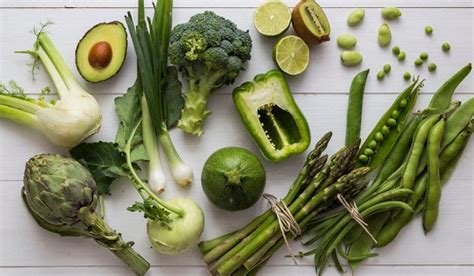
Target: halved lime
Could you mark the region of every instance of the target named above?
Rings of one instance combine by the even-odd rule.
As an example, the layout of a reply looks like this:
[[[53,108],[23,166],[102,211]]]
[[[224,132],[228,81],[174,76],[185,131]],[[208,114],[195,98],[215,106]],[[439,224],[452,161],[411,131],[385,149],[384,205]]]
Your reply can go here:
[[[309,48],[305,42],[300,38],[293,35],[289,35],[282,38],[275,44],[274,49],[274,59],[279,68],[284,72],[290,75],[297,75],[305,71],[309,63]]]
[[[277,0],[269,1],[258,7],[254,15],[254,22],[255,26],[259,33],[263,35],[270,36],[277,36],[285,32],[288,28],[290,24],[291,20],[291,13],[287,5],[281,1]]]

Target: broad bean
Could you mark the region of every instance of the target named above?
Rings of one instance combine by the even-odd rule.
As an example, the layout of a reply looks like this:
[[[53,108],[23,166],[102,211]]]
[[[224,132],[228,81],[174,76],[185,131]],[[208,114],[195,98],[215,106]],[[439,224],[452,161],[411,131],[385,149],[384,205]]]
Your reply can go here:
[[[365,10],[361,8],[355,10],[350,13],[347,19],[347,22],[349,26],[355,26],[362,22],[363,19],[365,15]]]
[[[343,51],[341,54],[340,58],[342,63],[346,66],[355,66],[361,63],[363,59],[362,55],[360,52],[356,51]]]
[[[357,39],[354,35],[348,34],[343,34],[337,37],[337,43],[340,48],[346,49],[350,49],[353,48],[356,44],[357,43]]]
[[[401,11],[396,7],[386,7],[382,9],[381,13],[383,18],[388,20],[392,20],[396,19],[402,15]]]
[[[384,23],[379,27],[378,34],[378,42],[380,46],[384,47],[388,45],[391,41],[392,36],[391,35],[391,31],[389,25],[385,23]]]

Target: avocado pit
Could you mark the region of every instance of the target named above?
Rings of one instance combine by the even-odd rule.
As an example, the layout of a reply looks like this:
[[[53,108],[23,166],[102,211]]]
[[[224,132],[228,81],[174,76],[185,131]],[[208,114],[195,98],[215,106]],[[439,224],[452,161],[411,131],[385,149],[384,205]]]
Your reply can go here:
[[[90,65],[94,68],[98,69],[102,69],[107,67],[110,63],[112,59],[113,55],[112,47],[111,47],[109,43],[105,41],[101,41],[93,45],[89,52],[88,60]]]

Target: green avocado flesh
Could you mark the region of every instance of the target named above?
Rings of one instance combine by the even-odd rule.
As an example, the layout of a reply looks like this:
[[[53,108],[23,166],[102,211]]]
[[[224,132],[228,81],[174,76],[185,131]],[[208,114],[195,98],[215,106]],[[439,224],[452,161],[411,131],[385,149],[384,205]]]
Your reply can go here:
[[[204,165],[201,177],[202,186],[205,193],[209,200],[219,208],[231,211],[236,211],[248,208],[254,204],[260,197],[264,189],[266,176],[265,171],[259,159],[251,152],[245,149],[236,147],[227,147],[214,152],[208,159]]]
[[[94,83],[104,81],[113,77],[120,71],[125,60],[127,48],[127,34],[123,24],[117,21],[106,23],[100,23],[91,28],[82,38],[79,42],[76,48],[76,67],[83,78],[88,81]]]

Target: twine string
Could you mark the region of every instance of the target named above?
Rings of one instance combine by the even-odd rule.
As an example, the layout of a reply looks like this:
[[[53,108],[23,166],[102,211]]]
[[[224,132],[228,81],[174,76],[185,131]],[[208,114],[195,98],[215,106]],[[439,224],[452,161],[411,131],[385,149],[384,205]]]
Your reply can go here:
[[[356,203],[354,202],[351,204],[345,199],[343,195],[339,194],[338,193],[337,198],[345,209],[348,211],[351,217],[356,223],[360,225],[360,226],[369,236],[374,242],[376,244],[377,244],[377,240],[375,238],[370,232],[367,227],[368,227],[368,224],[366,223],[361,215],[358,210]]]
[[[296,265],[297,262],[286,236],[286,233],[289,232],[295,237],[301,235],[301,229],[295,219],[286,205],[283,201],[277,199],[274,195],[268,194],[263,194],[263,198],[267,200],[271,207],[272,212],[276,215],[282,235],[291,257]]]

